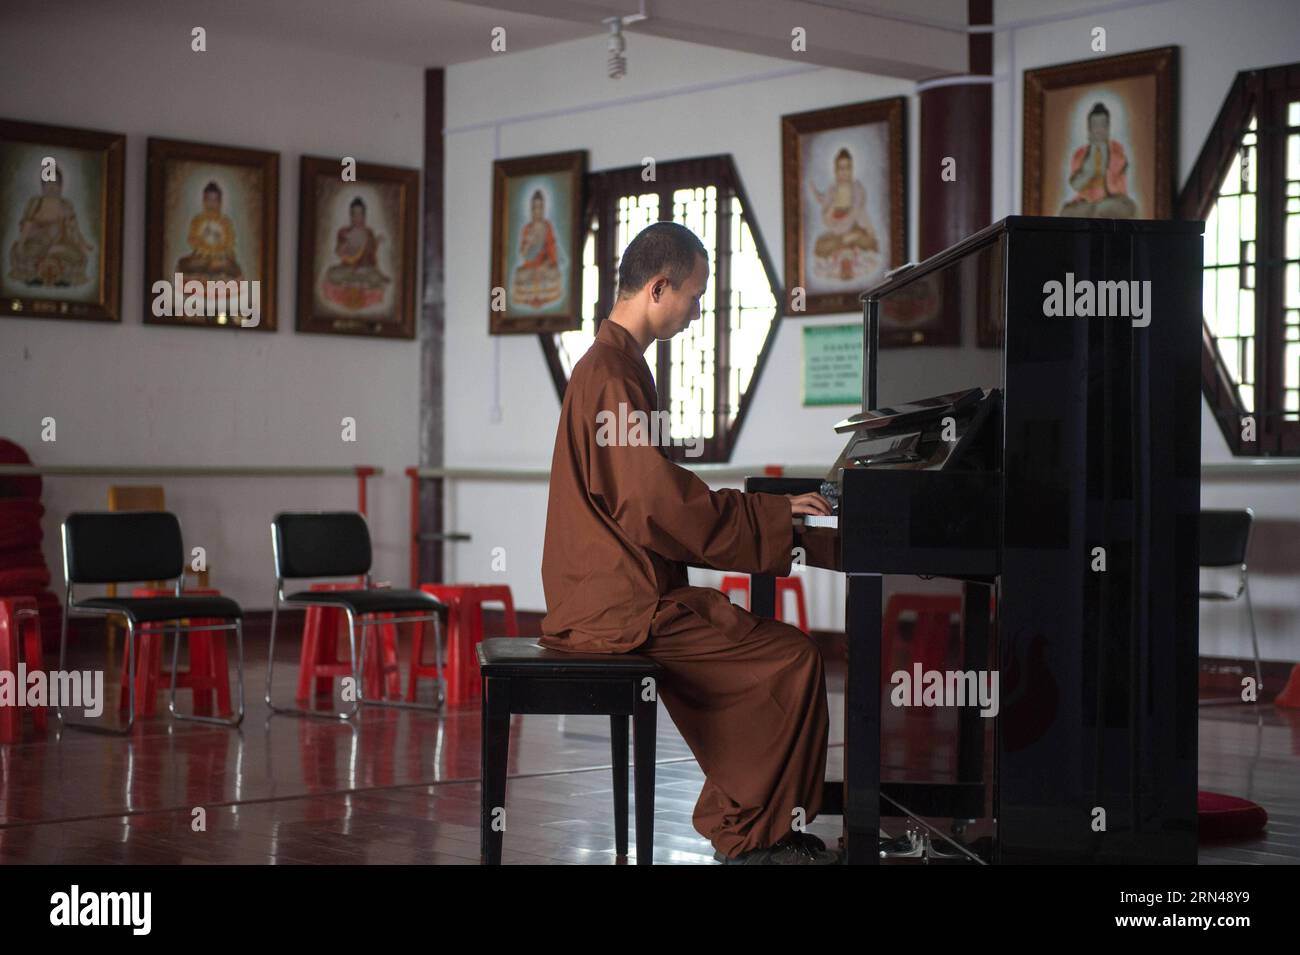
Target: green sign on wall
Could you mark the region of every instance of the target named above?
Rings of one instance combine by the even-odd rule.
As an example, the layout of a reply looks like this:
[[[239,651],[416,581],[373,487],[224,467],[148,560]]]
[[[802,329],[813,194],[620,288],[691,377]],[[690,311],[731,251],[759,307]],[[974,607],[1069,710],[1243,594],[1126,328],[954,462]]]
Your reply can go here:
[[[804,406],[852,404],[859,405],[862,401],[863,330],[860,322],[855,324],[808,326],[802,327],[802,389]]]

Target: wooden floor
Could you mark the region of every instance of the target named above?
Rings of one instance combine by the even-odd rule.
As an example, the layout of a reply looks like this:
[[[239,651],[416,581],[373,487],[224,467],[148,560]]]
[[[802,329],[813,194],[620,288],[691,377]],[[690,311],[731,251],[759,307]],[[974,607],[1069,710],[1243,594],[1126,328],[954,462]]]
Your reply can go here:
[[[173,722],[164,715],[141,721],[129,740],[68,730],[40,735],[27,723],[22,742],[0,745],[0,863],[406,863],[478,863],[479,710],[476,702],[438,714],[368,708],[356,724],[269,715],[260,697],[265,675],[265,640],[248,639],[249,712],[241,731]],[[607,718],[528,716],[513,719],[505,862],[615,864]],[[1201,847],[1201,863],[1300,863],[1300,713],[1268,707],[1212,706],[1200,710],[1200,787],[1255,799],[1270,812],[1267,833],[1254,841]],[[654,862],[712,864],[712,848],[690,825],[703,774],[662,708],[659,723]],[[930,714],[927,722],[887,726],[884,751],[891,765],[941,777],[952,765],[954,752]],[[832,727],[827,776],[839,777],[842,748],[842,676],[833,663],[828,666]],[[277,654],[276,682],[281,699],[294,693],[296,640]],[[103,641],[70,658],[69,667],[103,666]],[[838,833],[839,817],[824,817],[809,827],[831,844]],[[193,831],[197,808],[206,814],[206,831]],[[115,705],[117,668],[105,678]],[[181,707],[188,710],[188,692],[180,691]]]

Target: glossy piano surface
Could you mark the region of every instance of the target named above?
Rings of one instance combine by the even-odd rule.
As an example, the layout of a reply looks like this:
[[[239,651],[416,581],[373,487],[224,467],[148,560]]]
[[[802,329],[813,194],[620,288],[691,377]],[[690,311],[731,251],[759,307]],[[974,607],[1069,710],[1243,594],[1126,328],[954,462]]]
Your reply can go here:
[[[994,734],[996,777],[990,780],[997,831],[993,862],[1194,863],[1196,846],[1196,694],[1200,411],[1201,223],[1011,217],[880,286],[865,299],[891,341],[899,341],[899,323],[947,323],[958,335],[921,335],[916,347],[883,348],[878,352],[877,405],[890,405],[976,386],[1000,395],[993,436],[955,468],[847,467],[840,478],[839,528],[807,528],[798,538],[809,564],[854,574],[921,575],[992,581],[994,643],[1001,698]],[[849,577],[850,667],[866,685],[879,680],[879,593]],[[1094,313],[1106,298],[1110,314],[1062,315],[1049,300],[1053,282],[1070,289],[1092,288]],[[845,738],[878,761],[869,684],[847,717],[860,722]],[[858,765],[859,785],[880,785],[879,776]],[[1122,293],[1129,313],[1114,315]],[[888,586],[916,579],[887,577]]]

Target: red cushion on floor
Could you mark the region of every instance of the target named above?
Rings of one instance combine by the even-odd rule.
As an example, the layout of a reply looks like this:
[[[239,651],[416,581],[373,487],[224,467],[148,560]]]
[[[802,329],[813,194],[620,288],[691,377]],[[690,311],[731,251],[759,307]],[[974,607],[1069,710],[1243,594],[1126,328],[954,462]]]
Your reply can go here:
[[[1242,798],[1224,794],[1201,791],[1198,795],[1198,835],[1200,839],[1236,839],[1248,837],[1259,833],[1268,822],[1267,812],[1258,804]]]

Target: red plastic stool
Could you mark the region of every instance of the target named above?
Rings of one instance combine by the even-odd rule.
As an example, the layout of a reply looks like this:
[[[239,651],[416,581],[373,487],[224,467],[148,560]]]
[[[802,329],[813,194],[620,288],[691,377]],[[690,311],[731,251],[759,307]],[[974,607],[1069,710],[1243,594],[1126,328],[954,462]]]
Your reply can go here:
[[[1289,708],[1300,708],[1300,664],[1296,664],[1291,671],[1288,681],[1283,690],[1274,700],[1274,706]]]
[[[447,661],[444,674],[446,681],[446,701],[449,705],[464,702],[482,695],[481,678],[475,656],[477,644],[483,640],[482,608],[485,603],[501,603],[504,607],[506,636],[518,637],[518,627],[511,591],[507,585],[443,584],[423,584],[419,590],[432,594],[448,606]],[[408,686],[407,701],[414,701],[418,677],[437,677],[436,666],[422,661],[424,626],[420,625],[414,638]]]
[[[17,595],[0,597],[0,671],[9,671],[17,681],[20,661],[26,663],[26,673],[44,670],[38,606],[35,597]],[[0,741],[13,742],[17,740],[21,726],[21,709],[31,709],[35,728],[45,730],[48,724],[47,707],[21,706],[0,706]]]
[[[316,680],[316,694],[333,696],[333,678],[353,675],[350,660],[340,658],[339,646],[340,639],[346,640],[347,628],[346,614],[342,609],[322,606],[310,606],[306,611],[296,700],[301,704],[310,699],[312,680]],[[381,640],[374,640],[372,635],[366,641],[366,660],[362,662],[363,694],[372,699],[384,698],[381,688],[381,675],[389,697],[399,697],[401,692],[397,644],[397,624],[380,623]],[[353,582],[312,584],[310,591],[356,590],[359,586]],[[358,653],[360,649],[362,629],[358,621],[357,629]],[[380,620],[391,619],[395,614],[380,614]],[[388,587],[388,583],[375,583],[375,589]],[[422,631],[421,627],[416,630],[417,640]],[[377,624],[371,623],[368,629],[373,630]]]
[[[798,623],[799,629],[808,634],[808,624],[804,594],[801,579],[796,577],[782,577],[776,579],[776,619],[787,622],[784,617],[784,594],[793,593],[795,597]],[[729,597],[731,591],[739,590],[744,592],[745,598],[744,606],[748,609],[750,605],[750,578],[746,575],[726,575],[723,579],[719,589]]]
[[[950,594],[919,594],[897,593],[890,596],[882,619],[882,682],[888,683],[891,674],[900,668],[909,668],[915,662],[921,663],[923,671],[941,670],[945,667],[952,631],[953,617],[960,618],[962,610],[962,596]],[[910,650],[900,657],[901,619],[904,613],[914,614],[916,618],[912,631]]]
[[[185,634],[189,651],[189,669],[177,671],[176,688],[191,689],[194,714],[211,715],[214,695],[219,716],[232,714],[225,633],[217,631],[196,631]],[[163,669],[162,653],[168,629],[166,623],[149,623],[137,628],[136,669],[136,716],[154,716],[156,711],[156,697],[160,688],[170,686],[171,671]],[[119,709],[128,707],[129,659],[124,644]],[[174,597],[173,588],[136,587],[132,592],[133,597]],[[185,588],[182,593],[188,596],[220,596],[220,591],[213,588]],[[194,626],[224,626],[230,621],[196,618],[188,623]]]
[[[924,670],[939,670],[944,668],[953,631],[953,618],[960,620],[963,609],[963,597],[955,594],[919,594],[897,593],[890,596],[882,619],[882,680],[887,683],[889,677],[896,669],[920,662]],[[899,651],[901,615],[905,613],[915,614],[916,618],[912,633],[911,651],[900,658]],[[959,654],[965,634],[958,626],[957,635]],[[990,612],[994,612],[996,601],[990,598]]]

